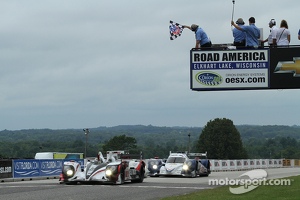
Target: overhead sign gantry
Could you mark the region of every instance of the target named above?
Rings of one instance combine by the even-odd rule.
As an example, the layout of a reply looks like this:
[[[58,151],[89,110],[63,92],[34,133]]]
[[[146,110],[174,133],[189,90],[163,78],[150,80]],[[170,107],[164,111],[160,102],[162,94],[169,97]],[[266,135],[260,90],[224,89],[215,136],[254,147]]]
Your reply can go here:
[[[287,47],[268,48],[250,49],[237,49],[231,50],[223,48],[199,49],[192,49],[190,52],[190,86],[192,90],[199,91],[239,90],[250,90],[273,89],[296,89],[300,88],[300,46],[291,46]]]

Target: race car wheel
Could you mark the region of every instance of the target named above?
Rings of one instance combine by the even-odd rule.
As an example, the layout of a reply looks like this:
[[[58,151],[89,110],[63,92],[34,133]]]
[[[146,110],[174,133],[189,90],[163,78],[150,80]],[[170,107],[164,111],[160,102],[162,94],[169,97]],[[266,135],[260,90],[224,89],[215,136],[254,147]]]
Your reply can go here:
[[[121,171],[122,172],[118,175],[121,177],[119,177],[121,181],[120,185],[121,184],[124,184],[125,180],[125,170],[122,166]]]
[[[145,172],[144,167],[142,167],[140,171],[140,177],[138,182],[142,183],[144,179],[145,175],[144,176]]]
[[[207,173],[203,173],[198,176],[202,177],[208,177],[210,175]]]
[[[115,184],[119,184],[117,185],[124,184],[125,180],[125,170],[123,166],[121,166],[120,169],[119,173],[117,177],[117,180],[113,183]]]
[[[191,177],[194,178],[197,176],[196,171],[192,171],[191,173]]]
[[[131,181],[132,182],[138,183],[142,183],[144,179],[144,175],[145,171],[144,166],[142,166],[139,172],[139,178]]]
[[[66,182],[66,185],[77,185],[79,183],[75,181],[70,181],[72,182]]]
[[[125,180],[124,182],[125,178],[124,180],[124,174],[120,173],[118,176],[118,178],[116,182],[113,184],[115,184],[119,185],[124,184]]]

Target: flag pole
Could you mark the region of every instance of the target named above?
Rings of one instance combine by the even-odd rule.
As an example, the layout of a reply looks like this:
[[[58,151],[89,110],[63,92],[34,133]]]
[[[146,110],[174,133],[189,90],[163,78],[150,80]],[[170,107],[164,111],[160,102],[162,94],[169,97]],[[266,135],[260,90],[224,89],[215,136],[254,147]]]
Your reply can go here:
[[[232,0],[233,5],[232,14],[232,20],[233,22],[234,12],[235,0]]]

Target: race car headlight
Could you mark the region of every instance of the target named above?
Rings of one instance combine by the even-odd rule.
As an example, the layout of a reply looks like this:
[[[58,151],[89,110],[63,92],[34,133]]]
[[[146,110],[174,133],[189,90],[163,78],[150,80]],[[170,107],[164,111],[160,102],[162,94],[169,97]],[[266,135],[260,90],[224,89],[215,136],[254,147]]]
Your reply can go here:
[[[69,176],[73,176],[74,172],[74,171],[70,169],[66,171],[66,174]]]
[[[65,167],[64,165],[63,172],[66,176],[71,177],[75,174],[75,170],[73,166],[66,165]]]
[[[188,170],[189,168],[190,167],[186,164],[184,164],[182,169],[184,170]]]
[[[105,174],[107,175],[105,176],[110,176],[116,173],[117,171],[117,166],[107,166]]]
[[[106,170],[106,175],[109,176],[111,176],[112,175],[112,171],[109,169]]]
[[[157,165],[153,165],[152,167],[153,169],[157,169],[159,167]]]

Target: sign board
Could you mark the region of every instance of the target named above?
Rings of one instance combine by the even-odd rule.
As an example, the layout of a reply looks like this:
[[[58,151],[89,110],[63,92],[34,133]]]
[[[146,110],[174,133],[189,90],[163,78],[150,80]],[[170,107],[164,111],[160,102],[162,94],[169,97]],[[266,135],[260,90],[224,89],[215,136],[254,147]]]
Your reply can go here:
[[[0,160],[0,179],[3,178],[12,178],[12,160]]]
[[[13,160],[14,174],[13,173],[14,178],[20,178],[31,177],[35,177],[40,176],[40,165],[39,160]]]
[[[233,90],[248,90],[271,89],[291,89],[300,88],[300,47],[291,47],[289,48],[276,48],[246,49],[230,50],[214,49],[204,50],[192,49],[190,52],[190,85],[192,90],[199,91]],[[280,84],[283,80],[285,80],[285,84]]]
[[[70,159],[24,159],[25,160],[13,160],[13,177],[16,178],[27,178],[31,177],[48,176],[59,176],[62,171],[62,167],[64,162],[66,161],[70,161]],[[80,163],[81,166],[84,166],[84,160],[82,159],[71,159],[75,161]]]

